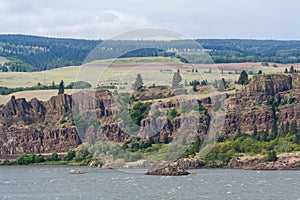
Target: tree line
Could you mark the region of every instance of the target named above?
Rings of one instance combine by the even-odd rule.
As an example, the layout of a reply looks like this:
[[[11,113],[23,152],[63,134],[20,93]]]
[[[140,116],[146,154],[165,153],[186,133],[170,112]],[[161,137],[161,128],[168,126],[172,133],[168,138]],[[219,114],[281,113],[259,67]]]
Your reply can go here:
[[[182,40],[164,41],[149,41],[145,40],[137,41],[118,41],[108,40],[104,41],[96,40],[65,39],[19,35],[0,35],[0,55],[8,59],[4,66],[0,66],[2,72],[11,71],[22,72],[41,71],[65,66],[80,65],[87,57],[91,51],[95,49],[100,42],[102,47],[97,49],[99,58],[94,56],[90,57],[91,60],[125,57],[143,57],[156,56],[175,57],[186,63],[209,63],[213,62],[218,63],[262,62],[289,63],[296,63],[300,62],[300,41],[255,40],[213,39]],[[200,57],[198,53],[203,48],[209,52]],[[174,54],[177,50],[181,54]],[[195,54],[190,52],[196,52]]]

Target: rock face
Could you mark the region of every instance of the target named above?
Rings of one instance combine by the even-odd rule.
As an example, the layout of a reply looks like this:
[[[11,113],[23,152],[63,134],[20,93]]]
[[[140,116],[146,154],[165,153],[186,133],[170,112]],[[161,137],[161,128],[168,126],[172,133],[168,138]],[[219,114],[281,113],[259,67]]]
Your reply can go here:
[[[28,102],[23,98],[17,99],[13,98],[5,105],[1,105],[0,110],[0,159],[13,158],[21,154],[30,153],[43,153],[66,152],[78,146],[81,142],[76,127],[71,125],[71,116],[72,100],[71,96],[63,94],[53,97],[48,102],[41,102],[35,98]]]
[[[257,75],[252,78],[250,83],[239,92],[230,95],[227,101],[227,113],[223,130],[223,136],[228,137],[235,135],[239,126],[242,132],[251,133],[253,130],[254,123],[257,126],[258,130],[265,130],[271,127],[274,121],[275,116],[277,117],[278,121],[283,122],[294,120],[298,123],[300,122],[300,114],[299,107],[300,95],[298,91],[300,86],[300,74],[271,74],[269,75]],[[271,98],[278,103],[278,108],[274,114],[271,106],[268,102]]]
[[[291,81],[293,80],[292,76],[283,74],[273,74],[269,75],[258,75],[253,77],[250,84],[249,84],[245,90],[245,91],[249,93],[253,92],[258,93],[263,93],[269,95],[273,95],[278,93],[292,89],[296,85],[295,82],[297,81]]]
[[[198,134],[204,138],[207,134],[211,120],[212,98],[208,97],[201,99],[180,101],[176,98],[171,98],[153,101],[150,114],[140,122],[140,126],[133,126],[125,120],[131,119],[119,103],[108,90],[101,89],[96,91],[89,90],[76,93],[71,96],[65,94],[52,97],[49,101],[44,102],[34,99],[27,101],[23,98],[17,99],[13,98],[5,105],[0,105],[0,158],[18,155],[24,153],[42,153],[65,152],[76,147],[83,141],[93,143],[99,140],[121,143],[129,140],[131,136],[140,137],[144,140],[149,140],[150,136],[155,141],[163,141],[192,142]],[[225,137],[231,137],[237,133],[239,127],[242,132],[251,133],[255,124],[260,131],[272,126],[275,117],[282,122],[293,120],[300,124],[300,95],[298,91],[300,87],[300,74],[277,74],[275,75],[257,75],[253,77],[251,82],[240,91],[226,96],[226,113],[224,126],[219,134]],[[204,108],[198,115],[191,113],[180,113],[171,118],[167,115],[171,108],[179,109],[184,103],[192,105],[200,103]],[[169,91],[165,94],[163,89],[153,89],[140,94],[135,94],[135,98],[173,97],[173,93]],[[275,112],[268,101],[272,98],[279,102]],[[196,164],[189,163],[185,168],[198,167],[200,163]]]

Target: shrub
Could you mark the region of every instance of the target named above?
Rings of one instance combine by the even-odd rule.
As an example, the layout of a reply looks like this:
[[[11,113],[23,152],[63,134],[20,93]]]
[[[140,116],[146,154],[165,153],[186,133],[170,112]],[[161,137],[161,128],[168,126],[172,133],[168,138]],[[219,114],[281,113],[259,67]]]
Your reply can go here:
[[[139,102],[135,104],[132,110],[130,110],[130,116],[135,124],[140,125],[141,120],[145,118],[148,114],[151,108],[150,105],[152,104],[149,102],[145,103]]]
[[[171,121],[177,116],[177,112],[175,108],[174,108],[170,109],[170,110],[168,114],[169,121],[170,119]]]
[[[19,165],[25,165],[37,163],[41,163],[45,161],[45,160],[41,154],[33,155],[35,154],[23,154],[25,155],[21,155],[16,159],[15,163]]]
[[[50,157],[45,160],[48,161],[58,161],[59,159],[58,154],[57,153],[53,153]]]
[[[72,150],[70,151],[64,156],[62,160],[65,161],[69,161],[73,160],[74,156],[75,158],[76,152]]]
[[[277,159],[278,159],[275,151],[268,151],[266,155],[263,159],[264,161],[269,162],[277,161]]]

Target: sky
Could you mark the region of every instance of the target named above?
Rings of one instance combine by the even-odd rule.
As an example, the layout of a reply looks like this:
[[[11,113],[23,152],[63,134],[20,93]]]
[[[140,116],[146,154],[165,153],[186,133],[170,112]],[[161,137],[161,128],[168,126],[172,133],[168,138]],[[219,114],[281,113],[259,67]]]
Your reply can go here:
[[[300,40],[300,28],[299,24],[300,14],[300,0],[170,0],[80,0],[0,0],[0,34],[12,34],[10,33],[56,37],[78,38],[89,39],[109,39],[123,32],[131,31],[136,29],[152,27],[171,30],[182,34],[189,38],[233,38],[256,39],[269,39]]]

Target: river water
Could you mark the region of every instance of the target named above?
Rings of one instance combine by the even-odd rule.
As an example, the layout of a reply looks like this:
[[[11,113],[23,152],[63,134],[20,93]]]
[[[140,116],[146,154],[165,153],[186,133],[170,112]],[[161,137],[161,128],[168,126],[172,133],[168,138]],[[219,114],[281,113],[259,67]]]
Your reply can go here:
[[[44,200],[49,199],[110,199],[212,199],[279,199],[300,200],[300,171],[258,171],[215,169],[210,169],[190,170],[190,176],[174,177],[148,176],[144,175],[145,170],[136,169],[123,171],[119,170],[99,169],[80,167],[58,166],[0,166],[0,199],[40,199]],[[70,170],[77,170],[89,172],[85,174],[69,174]]]

